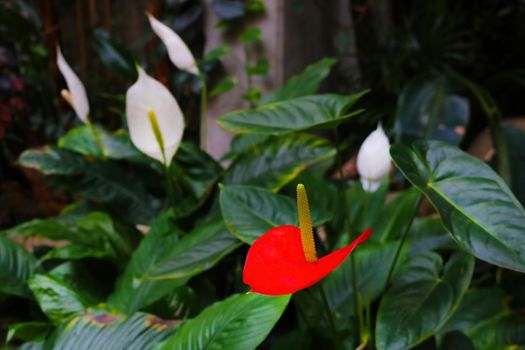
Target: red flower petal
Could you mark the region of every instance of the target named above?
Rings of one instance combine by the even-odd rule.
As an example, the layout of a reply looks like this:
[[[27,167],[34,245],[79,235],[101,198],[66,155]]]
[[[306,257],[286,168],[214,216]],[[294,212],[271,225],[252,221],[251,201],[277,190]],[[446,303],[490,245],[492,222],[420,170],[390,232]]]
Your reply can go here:
[[[249,250],[244,267],[243,278],[244,283],[250,286],[253,292],[269,295],[280,295],[293,293],[310,286],[319,281],[340,265],[356,246],[366,241],[371,234],[371,230],[367,228],[354,242],[323,257],[312,263],[306,261],[302,247],[300,229],[289,224],[272,229],[257,239]]]

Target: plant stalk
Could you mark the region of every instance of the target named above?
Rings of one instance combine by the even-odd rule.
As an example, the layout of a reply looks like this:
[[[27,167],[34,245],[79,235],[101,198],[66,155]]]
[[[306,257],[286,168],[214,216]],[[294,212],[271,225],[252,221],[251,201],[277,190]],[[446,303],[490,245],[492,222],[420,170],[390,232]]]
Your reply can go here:
[[[414,213],[404,231],[398,246],[393,260],[388,273],[385,285],[385,290],[389,286],[398,260],[403,246],[405,242],[411,227],[414,220],[417,215],[417,210],[419,207],[423,198],[420,194],[416,204]]]

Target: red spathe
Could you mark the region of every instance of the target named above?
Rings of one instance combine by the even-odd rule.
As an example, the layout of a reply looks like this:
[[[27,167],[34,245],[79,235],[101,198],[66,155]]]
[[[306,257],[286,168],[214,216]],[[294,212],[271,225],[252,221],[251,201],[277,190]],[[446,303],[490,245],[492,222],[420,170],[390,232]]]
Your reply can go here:
[[[269,295],[281,295],[293,293],[310,286],[319,281],[340,265],[356,246],[366,241],[371,236],[371,230],[367,229],[352,243],[329,254],[311,263],[306,261],[302,246],[300,229],[290,224],[272,229],[257,239],[250,248],[246,260],[243,273],[243,281],[252,288],[253,292]]]

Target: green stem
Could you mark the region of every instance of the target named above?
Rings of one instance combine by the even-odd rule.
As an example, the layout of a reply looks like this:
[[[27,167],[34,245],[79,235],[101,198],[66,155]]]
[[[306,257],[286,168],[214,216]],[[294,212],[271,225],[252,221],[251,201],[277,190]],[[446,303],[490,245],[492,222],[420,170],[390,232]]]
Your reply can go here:
[[[207,89],[205,76],[201,73],[199,77],[201,81],[202,89],[201,87],[200,116],[200,145],[202,150],[206,150],[207,146],[207,137],[208,133],[207,122]]]
[[[89,117],[87,115],[86,120],[87,124],[91,131],[96,145],[101,154],[101,156],[104,160],[106,157],[106,153],[102,143],[101,140],[99,132],[97,131],[95,127],[92,123]]]
[[[411,227],[414,220],[417,215],[417,210],[419,207],[421,203],[423,197],[420,195],[416,203],[414,213],[411,218],[403,233],[395,254],[394,258],[390,267],[387,277],[385,285],[385,290],[389,286],[392,277],[403,246],[405,242]]]
[[[331,331],[333,336],[336,347],[336,349],[343,349],[343,347],[336,328],[333,313],[327,299],[324,289],[321,284],[320,286],[319,284],[319,289],[322,301],[323,301],[324,307],[326,313],[326,317]]]
[[[341,146],[340,138],[339,133],[337,127],[334,130],[336,149],[336,160],[340,178],[340,184],[341,190],[343,197],[343,203],[342,207],[344,218],[348,215],[348,206],[344,174],[343,169]],[[355,265],[356,265],[354,256],[352,253],[350,256],[351,269],[352,273],[351,278],[352,287],[354,291],[353,295],[354,303],[354,307],[357,317],[358,315],[356,326],[357,332],[360,336],[362,331],[361,325],[362,323],[362,317],[359,302],[357,290],[356,270]],[[349,231],[349,242],[351,242],[353,237],[352,232],[350,228],[350,223],[348,223]],[[346,223],[343,219],[343,226],[344,228]]]
[[[166,185],[166,206],[169,207],[173,206],[173,187],[170,175],[170,173],[169,164],[168,166],[165,161],[163,164],[164,165],[164,169]]]

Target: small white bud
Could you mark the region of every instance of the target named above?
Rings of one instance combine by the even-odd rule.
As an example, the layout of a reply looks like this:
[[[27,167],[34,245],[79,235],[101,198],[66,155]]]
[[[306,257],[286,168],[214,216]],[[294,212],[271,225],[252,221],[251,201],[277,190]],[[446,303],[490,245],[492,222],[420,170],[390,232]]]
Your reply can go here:
[[[361,146],[357,156],[357,170],[360,176],[361,182],[364,190],[370,192],[374,192],[379,186],[383,178],[387,176],[390,170],[391,164],[389,151],[390,145],[389,141],[380,124],[379,124],[376,130],[375,130],[366,138]]]

